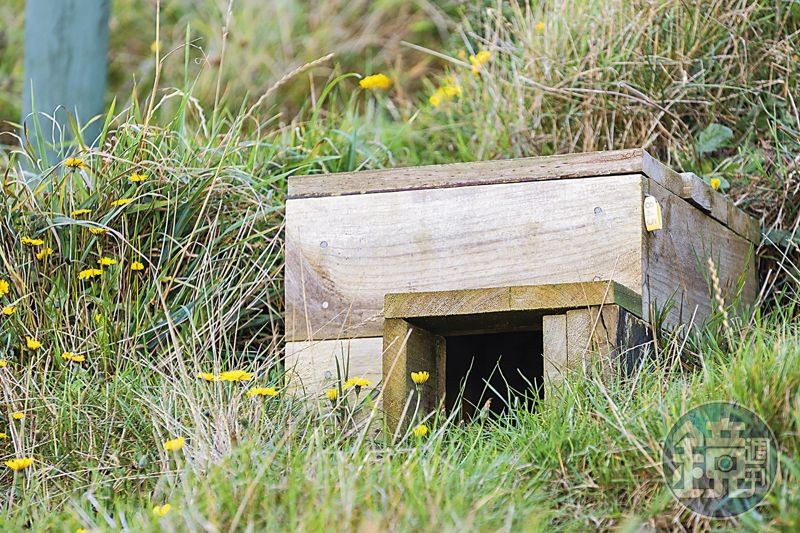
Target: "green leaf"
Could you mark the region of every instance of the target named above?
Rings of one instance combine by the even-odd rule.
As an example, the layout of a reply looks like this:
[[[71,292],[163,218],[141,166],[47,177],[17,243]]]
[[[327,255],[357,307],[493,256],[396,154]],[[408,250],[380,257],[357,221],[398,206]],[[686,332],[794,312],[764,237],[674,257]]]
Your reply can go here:
[[[726,126],[716,123],[712,123],[704,130],[700,134],[698,138],[696,147],[698,155],[706,154],[712,152],[728,145],[733,136],[732,130]]]

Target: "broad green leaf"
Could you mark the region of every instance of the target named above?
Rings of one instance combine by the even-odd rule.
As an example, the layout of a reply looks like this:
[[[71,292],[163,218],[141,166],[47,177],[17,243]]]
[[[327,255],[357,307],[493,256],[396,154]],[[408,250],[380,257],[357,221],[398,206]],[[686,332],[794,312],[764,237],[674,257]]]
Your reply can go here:
[[[698,138],[696,147],[698,155],[706,154],[727,146],[732,138],[733,134],[732,130],[726,126],[716,123],[712,123],[704,130],[700,134]]]

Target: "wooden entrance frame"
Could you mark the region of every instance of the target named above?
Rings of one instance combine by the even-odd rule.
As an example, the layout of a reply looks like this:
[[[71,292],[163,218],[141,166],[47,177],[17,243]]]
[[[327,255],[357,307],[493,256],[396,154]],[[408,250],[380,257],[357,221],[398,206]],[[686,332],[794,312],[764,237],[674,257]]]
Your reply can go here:
[[[446,369],[446,335],[511,332],[529,327],[533,320],[542,320],[545,395],[552,393],[561,381],[563,373],[583,366],[588,356],[601,358],[604,374],[629,370],[641,355],[645,345],[652,340],[648,327],[640,318],[642,314],[642,298],[633,291],[613,281],[588,282],[445,291],[386,294],[384,301],[383,369],[383,400],[387,423],[391,429],[398,426],[416,388],[410,376],[411,372],[428,371],[431,378],[423,385],[419,410],[423,415],[434,411],[444,398]]]

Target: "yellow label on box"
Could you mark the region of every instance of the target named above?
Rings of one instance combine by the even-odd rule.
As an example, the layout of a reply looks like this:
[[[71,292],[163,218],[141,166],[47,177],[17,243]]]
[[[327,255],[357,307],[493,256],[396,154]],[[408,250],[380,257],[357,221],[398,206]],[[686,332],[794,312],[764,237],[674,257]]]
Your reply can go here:
[[[644,202],[644,214],[646,230],[651,231],[659,230],[663,228],[663,224],[661,206],[653,196],[646,196]]]

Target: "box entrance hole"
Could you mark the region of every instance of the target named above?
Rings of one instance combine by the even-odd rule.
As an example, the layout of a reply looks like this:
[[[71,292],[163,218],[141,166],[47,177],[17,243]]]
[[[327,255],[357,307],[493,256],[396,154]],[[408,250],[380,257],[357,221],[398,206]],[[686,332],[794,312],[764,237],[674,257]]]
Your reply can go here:
[[[502,414],[510,407],[518,406],[531,409],[535,399],[543,396],[543,379],[544,367],[542,330],[445,336],[446,363],[445,368],[445,399],[448,410],[459,409],[464,420],[471,420],[488,402],[489,410],[495,414]]]

